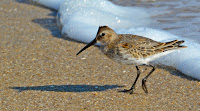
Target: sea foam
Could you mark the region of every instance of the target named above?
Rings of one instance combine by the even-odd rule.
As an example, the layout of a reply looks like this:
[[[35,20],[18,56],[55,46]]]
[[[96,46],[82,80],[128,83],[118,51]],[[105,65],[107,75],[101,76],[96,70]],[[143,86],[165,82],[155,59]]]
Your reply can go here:
[[[151,20],[151,13],[149,13],[147,9],[143,9],[135,7],[125,7],[116,5],[106,0],[33,0],[41,4],[54,9],[59,9],[57,19],[59,25],[62,31],[62,34],[75,40],[87,43],[94,39],[96,35],[99,26],[106,25],[112,28],[119,34],[134,34],[144,36],[160,42],[168,42],[166,41],[177,39],[187,41],[183,44],[189,47],[184,49],[173,52],[154,61],[154,63],[163,64],[174,67],[182,72],[187,75],[200,80],[200,75],[199,71],[200,67],[200,44],[194,42],[194,41],[184,38],[173,35],[164,31],[148,28],[147,28],[150,23],[153,23],[153,20]]]

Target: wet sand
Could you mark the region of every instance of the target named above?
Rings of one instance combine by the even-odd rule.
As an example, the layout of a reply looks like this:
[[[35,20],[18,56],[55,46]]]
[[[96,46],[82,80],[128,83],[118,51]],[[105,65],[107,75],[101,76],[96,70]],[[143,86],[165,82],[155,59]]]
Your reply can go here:
[[[22,0],[12,1],[14,0],[1,0],[0,3],[0,57],[0,76],[1,80],[0,85],[0,110],[5,111],[20,110],[105,110],[159,110],[165,111],[174,110],[190,110],[195,111],[200,110],[200,82],[189,77],[184,76],[179,72],[173,69],[161,69],[157,68],[155,72],[151,75],[147,81],[147,85],[149,93],[145,94],[141,87],[141,80],[150,69],[144,67],[140,67],[143,72],[139,80],[134,94],[121,93],[117,91],[130,87],[136,76],[136,70],[134,66],[122,66],[113,62],[103,55],[97,47],[91,47],[78,56],[76,54],[85,44],[74,41],[61,37],[60,32],[56,26],[56,22],[55,18],[56,12],[43,7],[34,6],[26,3]]]

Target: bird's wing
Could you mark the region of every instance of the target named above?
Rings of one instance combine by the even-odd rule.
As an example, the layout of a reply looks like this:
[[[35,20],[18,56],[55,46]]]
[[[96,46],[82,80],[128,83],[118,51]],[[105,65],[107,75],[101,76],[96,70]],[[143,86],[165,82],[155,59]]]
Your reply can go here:
[[[181,48],[185,48],[187,46],[183,46],[179,45],[181,44],[185,41],[180,41],[176,40],[164,43],[158,42],[148,38],[140,36],[134,35],[118,35],[121,36],[120,44],[118,46],[121,51],[123,50],[127,50],[125,51],[128,55],[129,54],[135,58],[143,58],[154,55],[160,53],[170,50],[173,50]]]

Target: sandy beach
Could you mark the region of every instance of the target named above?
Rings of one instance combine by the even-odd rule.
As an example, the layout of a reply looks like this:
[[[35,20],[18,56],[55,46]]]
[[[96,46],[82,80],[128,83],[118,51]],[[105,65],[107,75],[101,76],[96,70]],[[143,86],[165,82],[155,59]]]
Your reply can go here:
[[[97,47],[93,46],[82,53],[78,56],[75,54],[86,45],[85,44],[65,38],[64,39],[56,25],[56,11],[39,6],[29,4],[24,0],[1,0],[0,3],[0,60],[0,76],[1,80],[0,85],[0,111],[10,111],[14,110],[19,111],[44,110],[48,110],[52,111],[59,110],[73,111],[88,110],[97,111],[95,110],[115,111],[119,110],[124,111],[142,110],[153,111],[167,111],[171,110],[184,111],[196,111],[200,110],[200,81],[191,78],[183,75],[182,73],[172,68],[164,68],[166,69],[157,68],[155,72],[151,75],[147,81],[147,86],[149,93],[145,94],[141,87],[141,81],[151,68],[141,67],[142,73],[136,86],[136,89],[132,95],[117,91],[130,88],[136,76],[136,70],[134,66],[123,66],[112,61],[105,56],[103,54]]]

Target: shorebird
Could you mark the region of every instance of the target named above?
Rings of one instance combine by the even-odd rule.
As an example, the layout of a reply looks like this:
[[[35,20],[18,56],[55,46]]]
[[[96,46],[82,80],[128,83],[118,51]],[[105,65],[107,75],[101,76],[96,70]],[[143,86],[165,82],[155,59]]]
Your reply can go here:
[[[155,67],[152,64],[148,63],[160,57],[179,49],[186,48],[187,46],[180,45],[185,42],[183,40],[175,40],[167,42],[158,42],[148,38],[142,36],[127,34],[118,34],[113,30],[107,26],[100,26],[98,30],[97,34],[94,40],[93,40],[77,53],[76,55],[80,54],[84,50],[98,42],[100,42],[101,46],[100,47],[101,51],[109,58],[118,63],[129,65],[133,65],[136,67],[137,71],[137,76],[130,89],[125,89],[119,92],[128,92],[133,95],[133,91],[135,88],[136,83],[140,75],[140,71],[138,66],[147,66],[152,67],[152,69],[142,80],[142,87],[145,93],[149,93],[146,86],[146,82],[149,76],[155,71]]]

